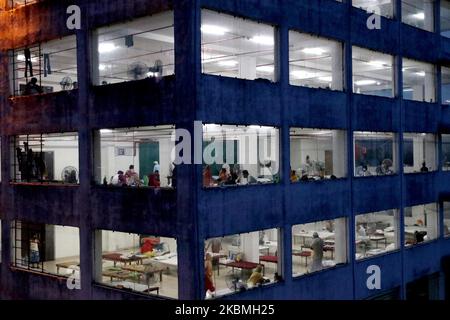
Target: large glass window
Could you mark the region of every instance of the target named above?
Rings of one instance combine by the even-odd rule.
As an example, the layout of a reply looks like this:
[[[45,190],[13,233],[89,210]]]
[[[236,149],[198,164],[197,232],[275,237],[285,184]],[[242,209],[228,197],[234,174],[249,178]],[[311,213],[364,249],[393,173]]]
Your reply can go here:
[[[392,18],[393,16],[393,0],[352,0],[352,5],[355,7],[360,8],[370,13],[375,13],[388,18]]]
[[[441,96],[442,104],[449,105],[450,103],[450,68],[446,67],[441,67]]]
[[[275,43],[274,34],[275,30],[273,26],[252,21],[204,9],[203,8],[201,27],[202,73],[252,80],[259,78],[276,81],[275,73],[274,54]]]
[[[216,238],[209,239],[205,241],[205,295],[207,299],[250,289],[278,281],[282,276],[279,269],[280,263],[279,252],[281,252],[279,238],[279,229],[264,230]]]
[[[175,185],[175,173],[174,154],[171,154],[176,143],[171,139],[175,132],[174,126],[168,125],[163,126],[126,128],[106,129],[102,129],[95,133],[96,144],[94,157],[95,163],[95,179],[98,184],[117,186],[146,187],[171,187]]]
[[[443,206],[444,222],[444,235],[445,237],[449,237],[450,235],[450,202],[443,202]]]
[[[209,187],[233,185],[244,185],[262,183],[273,183],[279,181],[279,129],[273,127],[206,124],[203,127],[203,183],[204,187]]]
[[[353,46],[352,51],[353,81],[353,93],[389,97],[394,97],[394,84],[393,80],[394,76],[393,65],[393,56],[374,51]]]
[[[355,223],[355,233],[356,259],[361,259],[385,253],[399,248],[399,211],[395,209],[362,214],[356,216]]]
[[[12,222],[11,228],[12,258],[12,266],[22,269],[38,272],[66,276],[73,276],[79,279],[80,269],[80,252],[79,229],[75,227],[63,226],[28,222],[16,220]]]
[[[95,282],[116,288],[142,293],[163,296],[178,299],[178,274],[177,243],[176,239],[172,238],[143,234],[137,234],[113,231],[101,230],[97,230],[95,234],[95,240],[96,254],[94,267],[95,271]]]
[[[444,171],[450,171],[450,134],[443,134],[442,137],[442,166]]]
[[[404,228],[405,245],[408,246],[435,239],[439,236],[438,225],[439,227],[438,216],[438,203],[429,203],[431,204],[420,205],[404,208],[404,220],[405,230]]]
[[[78,88],[77,79],[77,57],[76,36],[74,35],[59,39],[27,47],[15,49],[10,51],[10,80],[11,94],[14,96],[40,94],[74,89]]]
[[[401,0],[402,16],[402,22],[421,29],[432,32],[434,29],[434,0]]]
[[[133,20],[129,22],[118,24],[97,29],[95,34],[96,36],[94,55],[93,72],[93,83],[96,85],[102,85],[149,78],[157,78],[169,75],[174,74],[174,37],[173,12],[171,11]]]
[[[396,157],[397,145],[394,133],[384,132],[354,132],[354,162],[355,160],[354,172],[355,176],[365,176],[388,175],[394,174],[397,170]]]
[[[342,264],[347,263],[347,239],[348,235],[347,228],[347,218],[338,218],[338,219],[295,225],[292,228],[292,269],[294,277],[309,273],[315,272],[332,267],[338,264]]]
[[[346,177],[347,171],[346,132],[342,130],[331,130],[292,128],[290,130],[290,150],[291,182],[341,178]]]
[[[404,133],[403,138],[403,157],[404,171],[405,173],[418,172],[428,172],[437,170],[436,136],[434,134],[420,133]]]
[[[450,37],[450,1],[446,0],[441,0],[440,3],[440,23],[441,35],[445,37]]]
[[[427,102],[436,102],[436,97],[435,82],[436,78],[435,67],[431,64],[403,58],[403,93],[404,99]]]
[[[289,44],[290,84],[315,88],[323,88],[335,90],[343,90],[343,70],[342,59],[343,57],[342,44],[339,42],[294,31],[289,31]]]
[[[11,137],[11,175],[12,182],[26,183],[30,182],[79,184],[79,154],[78,137],[77,133],[53,133],[51,134],[44,134],[22,135]]]

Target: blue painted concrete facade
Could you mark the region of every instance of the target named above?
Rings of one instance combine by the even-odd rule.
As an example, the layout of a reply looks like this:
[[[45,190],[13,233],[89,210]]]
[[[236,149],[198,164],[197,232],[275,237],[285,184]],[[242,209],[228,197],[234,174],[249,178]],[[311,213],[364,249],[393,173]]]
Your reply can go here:
[[[395,176],[353,178],[353,131],[389,131],[397,133],[399,160],[402,164],[402,132],[450,133],[450,108],[441,104],[438,85],[438,103],[423,103],[403,100],[401,90],[394,99],[353,94],[350,89],[342,92],[289,86],[288,31],[293,29],[343,41],[345,56],[345,88],[351,88],[351,46],[356,45],[396,56],[397,87],[401,87],[401,56],[441,65],[450,65],[450,39],[400,23],[400,1],[396,1],[397,19],[382,19],[382,29],[370,31],[365,27],[368,15],[363,11],[333,0],[153,0],[69,1],[82,7],[83,28],[77,32],[79,89],[72,92],[8,99],[7,49],[56,38],[67,34],[64,14],[68,1],[45,1],[16,10],[12,16],[8,10],[0,11],[0,30],[10,30],[0,42],[0,86],[2,162],[1,206],[2,232],[2,262],[0,266],[0,298],[78,299],[137,299],[141,296],[95,285],[92,278],[93,231],[101,228],[176,237],[178,242],[179,297],[183,299],[203,299],[203,256],[204,240],[213,237],[278,227],[282,228],[283,282],[227,297],[225,299],[365,299],[377,293],[366,288],[366,267],[375,263],[382,269],[382,290],[398,288],[403,299],[407,282],[441,271],[441,258],[450,255],[450,239],[440,238],[432,242],[361,261],[354,261],[354,234],[349,234],[349,260],[347,264],[295,279],[291,275],[291,226],[296,224],[342,217],[348,217],[349,231],[354,229],[355,214],[398,208],[402,214],[405,206],[450,200],[450,172],[404,175],[401,168]],[[201,165],[182,165],[178,172],[178,189],[158,193],[151,190],[119,190],[94,186],[92,182],[92,131],[98,128],[166,124],[175,124],[192,132],[194,119],[209,123],[266,125],[280,127],[282,177],[289,177],[289,127],[333,128],[347,130],[348,178],[303,184],[292,184],[285,178],[278,184],[207,190],[201,187]],[[173,9],[175,17],[175,75],[158,81],[145,80],[95,88],[90,85],[89,32],[97,27],[159,12]],[[200,8],[207,8],[275,25],[279,34],[279,79],[276,83],[225,78],[201,74],[200,49]],[[80,227],[82,286],[81,291],[69,291],[61,280],[14,270],[10,268],[10,223],[16,219]],[[9,137],[19,133],[79,131],[80,155],[80,186],[70,188],[9,185],[10,169]],[[123,208],[131,201],[135,206],[131,212]]]

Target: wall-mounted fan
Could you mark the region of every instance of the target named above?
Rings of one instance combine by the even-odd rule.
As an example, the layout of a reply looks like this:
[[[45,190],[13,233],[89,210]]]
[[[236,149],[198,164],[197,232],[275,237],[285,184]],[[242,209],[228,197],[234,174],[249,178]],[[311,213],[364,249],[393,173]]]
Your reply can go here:
[[[148,66],[145,63],[137,61],[129,65],[127,73],[128,73],[128,76],[134,80],[140,80],[145,78],[148,76],[149,70]]]
[[[75,167],[71,166],[66,166],[62,171],[61,176],[61,180],[65,183],[70,183],[74,184],[78,183],[78,171]]]
[[[73,82],[72,80],[68,75],[61,80],[60,85],[62,90],[71,90],[73,87]]]

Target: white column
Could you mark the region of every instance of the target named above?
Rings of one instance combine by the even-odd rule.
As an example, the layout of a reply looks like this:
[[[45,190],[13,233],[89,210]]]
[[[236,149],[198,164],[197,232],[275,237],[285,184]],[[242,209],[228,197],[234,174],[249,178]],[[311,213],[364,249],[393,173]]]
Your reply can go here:
[[[424,154],[423,143],[423,137],[421,136],[414,136],[413,141],[413,155],[414,161],[413,172],[418,172],[422,166],[422,163],[424,159],[423,154]]]
[[[436,239],[438,236],[438,215],[436,210],[438,209],[434,205],[433,210],[426,210],[427,218],[427,239],[429,240]]]
[[[102,282],[102,277],[103,279],[102,272],[102,231],[97,229],[94,233],[94,246],[95,250],[93,270],[93,278],[95,282],[100,283]]]
[[[436,136],[432,134],[427,134],[425,138],[425,147],[424,145],[425,159],[426,165],[430,171],[435,170],[436,170],[437,166],[436,149]]]
[[[250,262],[259,263],[259,232],[251,232],[249,233],[241,234],[241,247],[244,254],[244,260]]]
[[[397,250],[400,246],[400,232],[404,232],[404,230],[400,230],[400,211],[398,210],[393,210],[394,212],[393,219],[394,217],[393,226],[395,235],[394,237],[394,241],[395,247]]]
[[[418,101],[424,101],[424,86],[420,85],[417,85],[412,87],[413,91],[413,100]]]
[[[425,76],[424,91],[424,101],[427,102],[433,102],[436,100],[435,93],[435,74],[434,70],[429,72],[426,72]]]
[[[430,31],[430,32],[434,31],[434,6],[433,4],[434,0],[423,0],[424,2],[424,9],[425,19],[424,24],[425,30]]]
[[[346,132],[342,130],[333,130],[332,141],[333,163],[333,173],[337,178],[341,178],[347,176],[346,158],[347,160],[346,143]]]
[[[341,263],[346,263],[347,261],[347,228],[346,219],[344,218],[340,218],[335,220],[335,261],[336,264]]]
[[[244,57],[240,57],[239,62],[239,78],[251,80],[254,80],[256,77],[256,58],[254,57],[242,56]]]
[[[336,90],[342,90],[343,88],[343,78],[342,57],[343,57],[342,50],[342,46],[340,43],[336,43],[332,48],[332,53],[331,57],[332,61],[332,78],[331,89]]]

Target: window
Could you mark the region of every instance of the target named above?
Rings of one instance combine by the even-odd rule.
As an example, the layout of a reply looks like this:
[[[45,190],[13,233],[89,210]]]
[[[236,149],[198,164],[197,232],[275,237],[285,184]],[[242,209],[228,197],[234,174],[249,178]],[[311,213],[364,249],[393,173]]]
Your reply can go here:
[[[11,65],[10,69],[11,93],[14,96],[38,94],[69,90],[78,88],[77,79],[77,55],[76,36],[75,35],[27,47],[15,49],[10,51],[10,61]]]
[[[441,35],[445,37],[450,37],[450,1],[446,0],[441,0],[440,3],[440,23]]]
[[[79,184],[79,160],[78,137],[77,133],[58,133],[56,134],[46,134],[24,135],[15,136],[11,138],[12,181],[21,183],[28,182]]]
[[[428,31],[433,32],[434,28],[434,0],[401,0],[402,18],[402,22],[421,29]]]
[[[293,277],[309,273],[315,272],[332,267],[339,264],[343,264],[347,263],[347,218],[338,218],[338,219],[295,225],[292,228],[292,261]]]
[[[234,185],[243,185],[279,182],[279,129],[271,127],[257,126],[221,125],[213,124],[203,124],[203,187],[212,187]]]
[[[403,91],[404,99],[417,101],[430,102],[436,102],[435,83],[435,70],[434,65],[404,58],[403,59]]]
[[[450,103],[450,68],[446,67],[441,67],[441,94],[442,104],[449,105]]]
[[[202,73],[230,77],[252,80],[259,78],[276,81],[275,72],[274,56],[275,40],[274,36],[275,30],[273,26],[252,21],[204,9],[202,9],[201,27]]]
[[[445,237],[449,237],[450,235],[450,202],[443,202],[444,223],[444,235]]]
[[[395,173],[397,169],[396,160],[396,149],[397,151],[395,135],[396,134],[387,132],[354,132],[354,160],[355,162],[354,171],[355,176],[363,176],[390,175]]]
[[[446,171],[450,171],[450,134],[443,134],[442,137],[442,154],[443,170]]]
[[[32,4],[41,1],[39,0],[8,0],[10,8],[15,8],[26,5]]]
[[[342,44],[339,42],[302,33],[291,31],[289,33],[289,44],[290,84],[295,85],[316,88],[323,88],[335,90],[343,90],[343,68],[342,61],[343,57]]]
[[[261,286],[269,283],[276,282],[281,279],[279,253],[281,250],[279,239],[279,229],[269,229],[265,230],[227,236],[222,238],[214,238],[205,240],[205,294],[207,299],[235,293],[245,290]]]
[[[292,128],[290,130],[290,150],[291,182],[342,178],[347,176],[347,171],[346,132],[342,130],[331,130]]]
[[[415,245],[419,243],[432,240],[437,238],[439,234],[438,229],[438,203],[430,203],[432,204],[419,205],[405,208],[404,213],[405,235],[405,246]]]
[[[157,78],[174,74],[174,37],[173,12],[171,11],[142,18],[136,19],[126,23],[116,24],[111,26],[100,28],[96,30],[94,43],[96,44],[93,67],[93,85],[101,85],[136,80],[141,80],[147,78]]]
[[[403,151],[404,173],[419,172],[428,172],[437,170],[436,138],[435,134],[419,133],[404,133]]]
[[[395,209],[362,214],[356,216],[355,223],[355,232],[356,260],[370,257],[385,253],[399,248],[399,211]]]
[[[369,1],[365,0],[352,0],[352,5],[355,7],[360,8],[370,13],[375,13],[388,18],[393,18],[393,5],[392,0],[373,0]]]
[[[96,254],[94,267],[95,271],[95,281],[104,285],[140,293],[149,294],[173,298],[178,298],[178,272],[177,243],[176,239],[172,238],[143,234],[137,234],[113,231],[101,230],[95,231],[95,242]]]
[[[394,76],[393,61],[393,56],[353,46],[352,51],[353,81],[353,93],[387,97],[394,97],[394,84],[393,80]]]
[[[170,187],[174,185],[174,156],[172,152],[176,142],[171,140],[175,130],[174,126],[169,125],[163,126],[107,129],[101,129],[95,137],[99,143],[99,147],[96,148],[94,157],[95,161],[95,166],[96,182],[103,185],[141,187]]]
[[[13,266],[21,269],[50,274],[65,276],[69,276],[73,275],[79,279],[80,269],[80,252],[79,229],[75,227],[63,226],[29,222],[16,220],[12,222],[11,229],[11,237],[13,261],[12,262]]]

